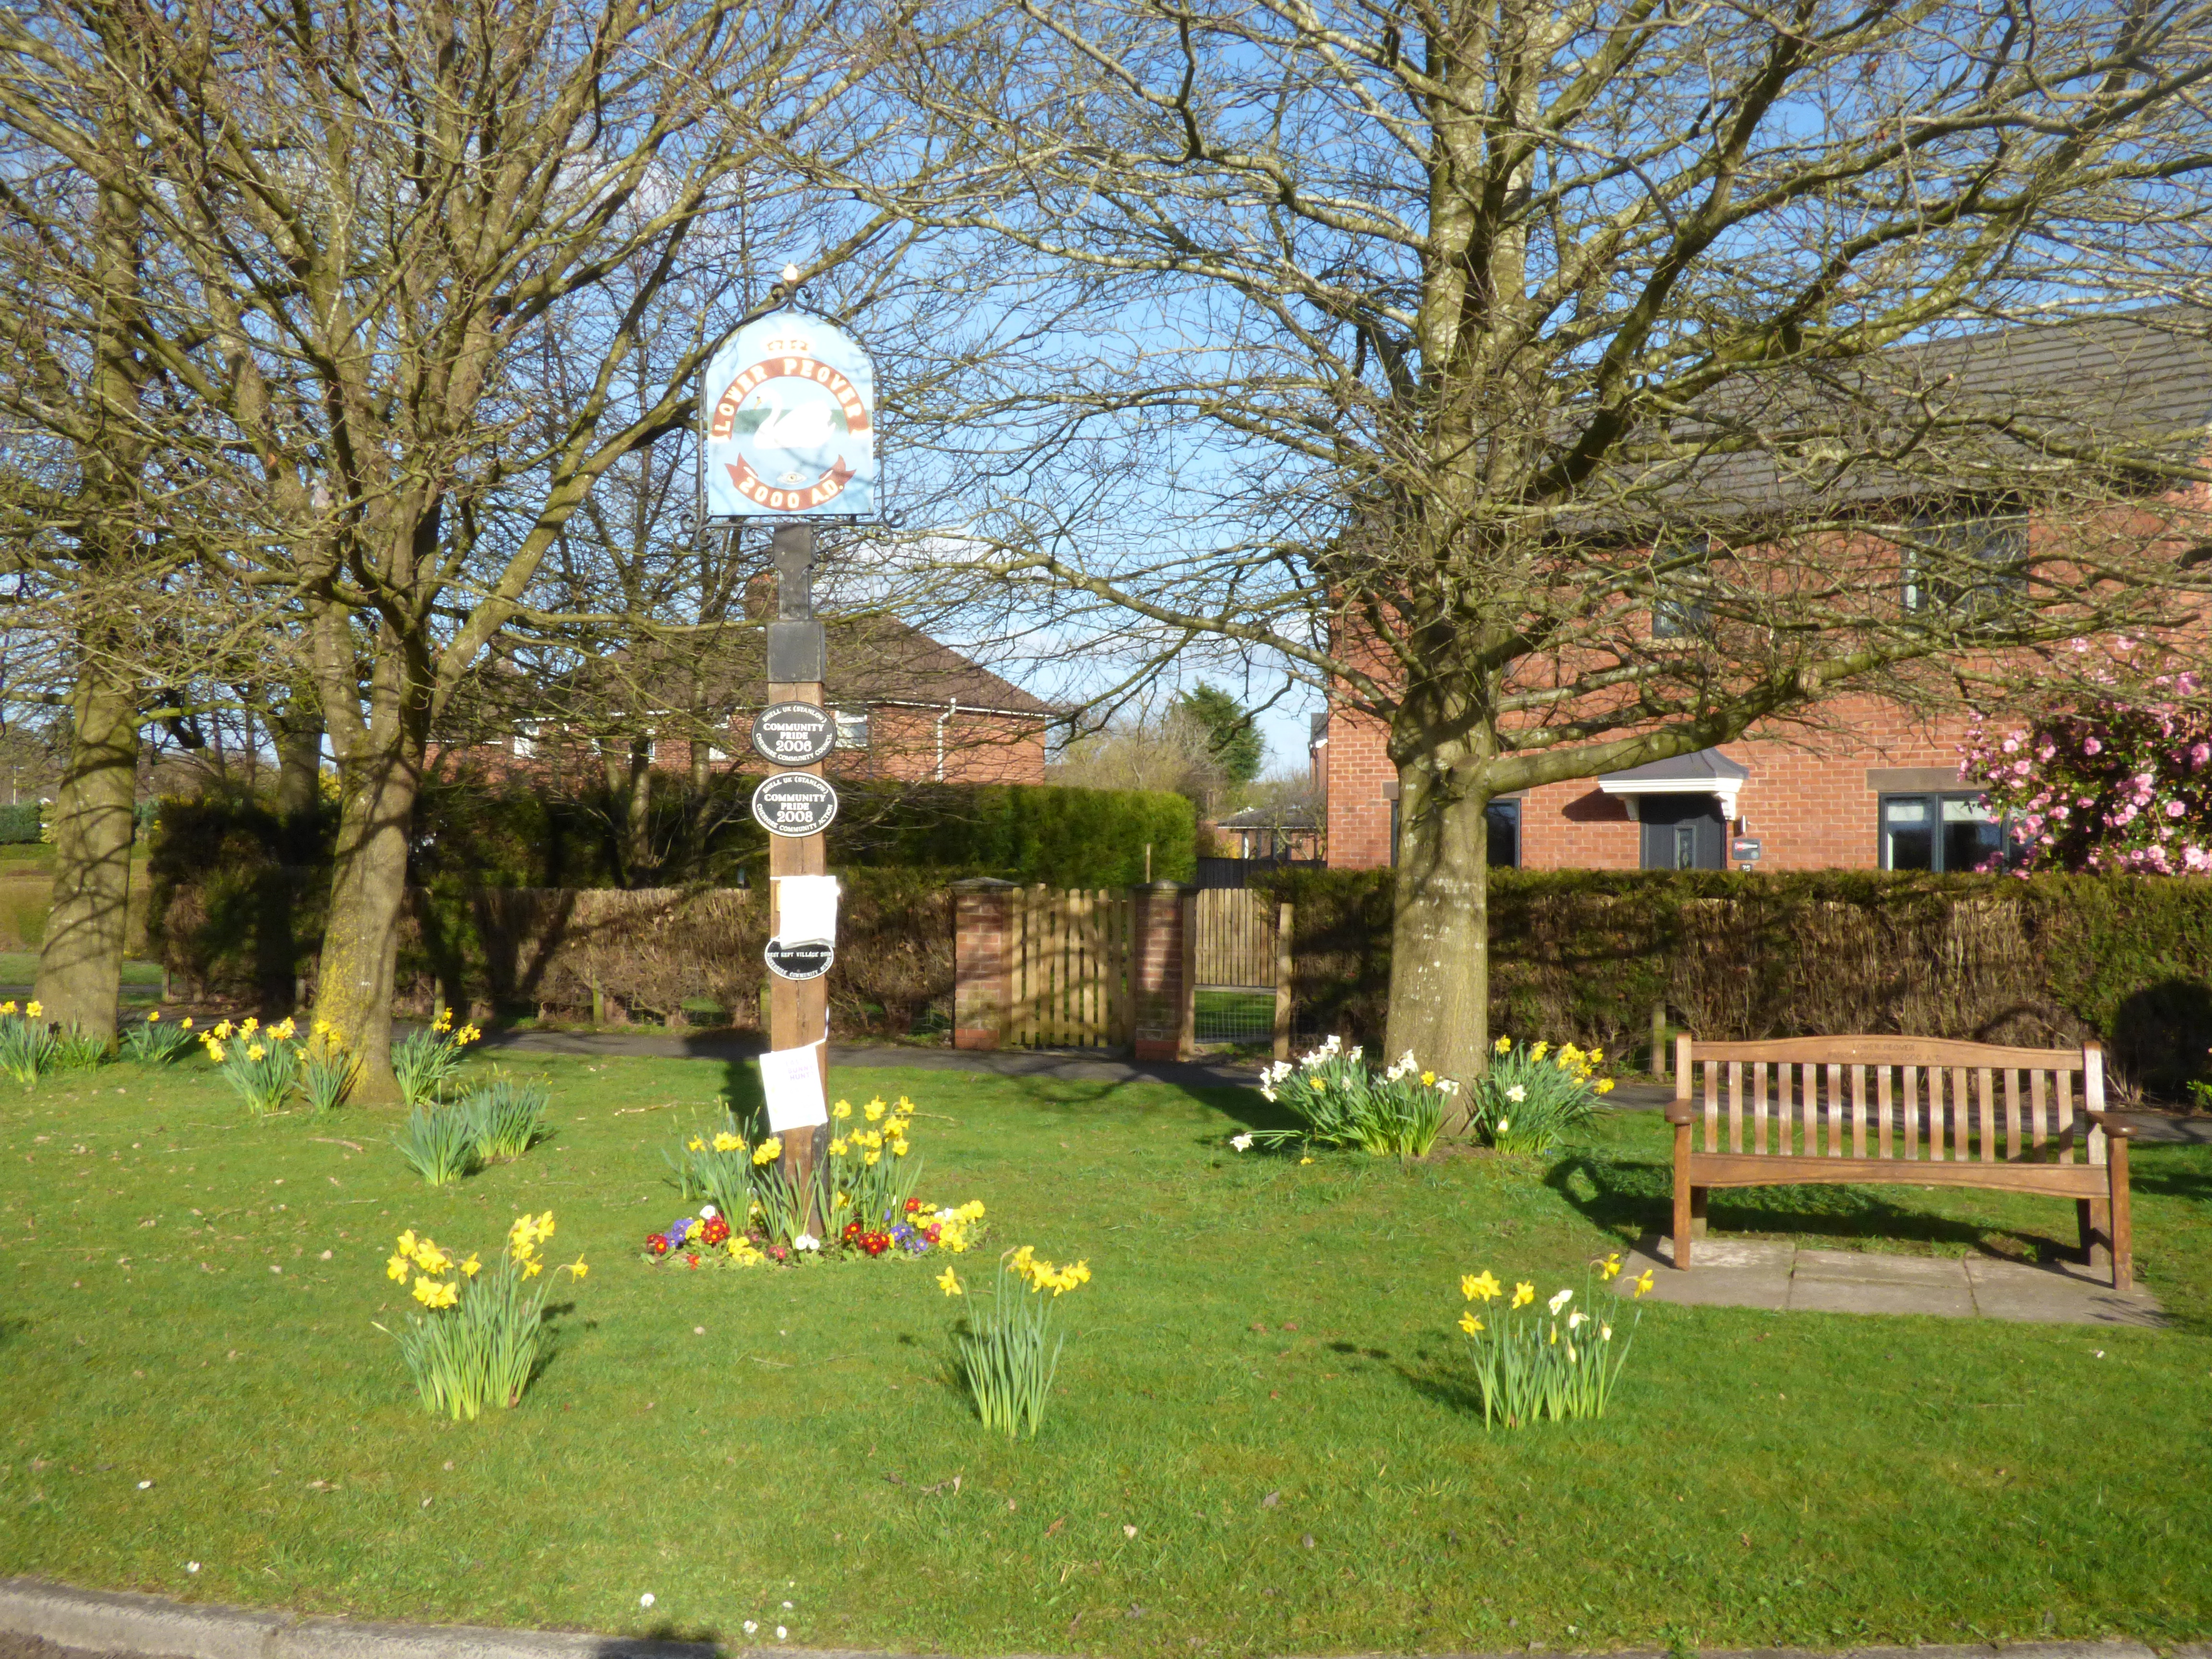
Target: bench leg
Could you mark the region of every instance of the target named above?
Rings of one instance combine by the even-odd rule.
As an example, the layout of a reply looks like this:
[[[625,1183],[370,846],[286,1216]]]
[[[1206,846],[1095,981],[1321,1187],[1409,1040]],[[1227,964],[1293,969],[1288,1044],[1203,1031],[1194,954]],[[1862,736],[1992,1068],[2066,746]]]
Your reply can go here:
[[[1692,1186],[1690,1195],[1691,1233],[1694,1239],[1705,1239],[1708,1234],[1707,1206],[1709,1188]]]
[[[2113,1135],[2108,1140],[2109,1194],[2106,1201],[2113,1287],[2124,1291],[2132,1288],[2132,1244],[2127,1142],[2124,1136]]]
[[[1674,1197],[1672,1226],[1674,1264],[1678,1270],[1686,1270],[1691,1265],[1693,1212],[1703,1195],[1701,1191],[1694,1195],[1689,1183],[1690,1128],[1686,1125],[1676,1126],[1674,1165]]]
[[[2111,1238],[2109,1199],[2092,1198],[2076,1200],[2077,1218],[2083,1262],[2093,1268],[2109,1263]]]

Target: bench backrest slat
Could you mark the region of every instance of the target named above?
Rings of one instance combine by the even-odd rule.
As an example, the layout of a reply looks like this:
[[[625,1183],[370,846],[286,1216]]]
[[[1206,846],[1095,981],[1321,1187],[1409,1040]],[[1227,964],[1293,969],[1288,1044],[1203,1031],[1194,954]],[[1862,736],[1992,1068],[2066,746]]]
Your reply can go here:
[[[2037,1049],[1929,1039],[1863,1036],[1707,1044],[1683,1036],[1677,1042],[1678,1099],[1686,1105],[1702,1092],[1705,1151],[1811,1158],[1850,1157],[1993,1164],[2041,1156],[2056,1140],[2061,1161],[2075,1161],[2074,1127],[2080,1112],[2103,1110],[2102,1052],[2094,1042],[2079,1050]],[[2092,1164],[2106,1162],[2105,1136],[2094,1126],[2081,1144]]]

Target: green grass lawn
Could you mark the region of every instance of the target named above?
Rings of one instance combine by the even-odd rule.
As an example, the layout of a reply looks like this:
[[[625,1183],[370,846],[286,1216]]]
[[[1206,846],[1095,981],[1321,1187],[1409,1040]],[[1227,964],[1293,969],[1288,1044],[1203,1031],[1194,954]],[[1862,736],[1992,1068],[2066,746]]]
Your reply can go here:
[[[161,983],[161,970],[159,963],[143,961],[125,961],[122,969],[123,991],[125,1000],[140,1000],[145,992],[157,992]],[[35,981],[39,958],[36,951],[0,951],[0,986],[27,987]]]
[[[2212,1633],[2212,1152],[2148,1146],[2136,1155],[2140,1272],[2181,1321],[2166,1332],[1646,1307],[1626,1380],[1604,1422],[1486,1434],[1454,1356],[1462,1271],[1580,1285],[1583,1262],[1664,1216],[1664,1127],[1653,1114],[1619,1114],[1552,1165],[1465,1156],[1411,1169],[1354,1157],[1265,1158],[1224,1150],[1252,1096],[892,1071],[842,1074],[840,1091],[912,1094],[931,1199],[985,1200],[999,1245],[1090,1260],[1095,1280],[1061,1305],[1072,1336],[1044,1434],[1019,1446],[987,1437],[945,1377],[946,1304],[921,1262],[689,1273],[638,1262],[636,1240],[681,1212],[659,1156],[730,1079],[710,1061],[551,1060],[556,1137],[521,1161],[434,1194],[405,1176],[380,1114],[250,1123],[197,1061],[161,1074],[118,1066],[0,1101],[0,1573],[372,1616],[708,1634],[743,1646],[746,1619],[797,1644],[954,1652],[1237,1653],[1905,1642],[2127,1634],[2164,1644]],[[459,1426],[423,1415],[379,1322],[402,1312],[381,1262],[405,1225],[459,1247],[492,1246],[518,1210],[556,1212],[555,1259],[588,1258],[591,1277],[556,1293],[558,1349],[520,1409]],[[2069,1205],[1967,1194],[1798,1188],[1714,1196],[1712,1224],[1903,1250],[2031,1249],[2071,1230]]]

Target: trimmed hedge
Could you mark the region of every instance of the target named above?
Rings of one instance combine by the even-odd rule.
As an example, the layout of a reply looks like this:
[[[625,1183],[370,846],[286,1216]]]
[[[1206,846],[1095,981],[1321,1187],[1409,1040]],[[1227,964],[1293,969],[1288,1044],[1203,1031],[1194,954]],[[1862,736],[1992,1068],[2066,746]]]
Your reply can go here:
[[[40,806],[37,801],[0,805],[0,844],[38,843],[40,840]]]
[[[2154,878],[1952,876],[1833,872],[1778,874],[1493,871],[1490,880],[1492,1029],[1642,1054],[1652,1004],[1663,999],[1674,1022],[1713,1041],[1869,1030],[2063,1046],[2101,1038],[2123,1079],[2163,1097],[2179,1097],[2187,1079],[2204,1075],[2212,1033],[2212,882]],[[1300,1030],[1379,1044],[1388,995],[1394,872],[1289,870],[1269,877],[1270,890],[1294,907],[1294,1021]]]

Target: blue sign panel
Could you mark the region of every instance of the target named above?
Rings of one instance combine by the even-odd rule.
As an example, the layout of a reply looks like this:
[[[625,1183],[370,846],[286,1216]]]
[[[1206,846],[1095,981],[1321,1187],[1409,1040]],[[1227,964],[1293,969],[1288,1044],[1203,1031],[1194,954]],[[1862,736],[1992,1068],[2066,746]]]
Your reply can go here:
[[[803,312],[786,309],[750,323],[732,335],[710,361],[702,385],[703,492],[708,520],[867,517],[876,512],[875,386],[872,361],[858,343],[829,322]]]

